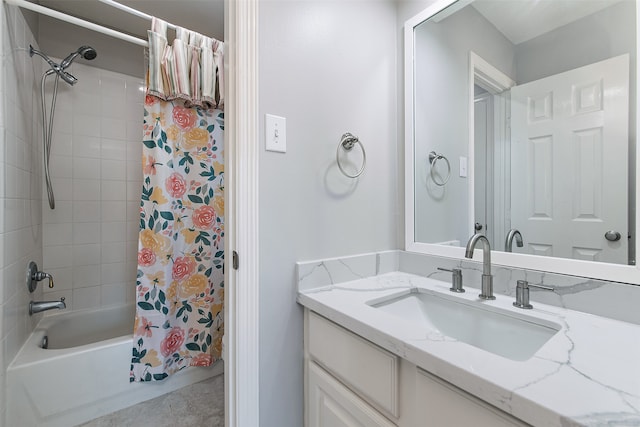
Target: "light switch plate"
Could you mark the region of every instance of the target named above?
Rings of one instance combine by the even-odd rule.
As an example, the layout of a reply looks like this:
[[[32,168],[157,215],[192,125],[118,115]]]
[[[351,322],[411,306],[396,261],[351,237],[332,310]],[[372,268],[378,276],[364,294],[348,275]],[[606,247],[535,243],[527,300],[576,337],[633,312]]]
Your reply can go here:
[[[462,177],[467,177],[468,171],[468,166],[467,157],[460,157],[459,160],[459,176]]]
[[[286,118],[268,114],[267,114],[265,116],[265,136],[266,150],[270,151],[286,153]]]

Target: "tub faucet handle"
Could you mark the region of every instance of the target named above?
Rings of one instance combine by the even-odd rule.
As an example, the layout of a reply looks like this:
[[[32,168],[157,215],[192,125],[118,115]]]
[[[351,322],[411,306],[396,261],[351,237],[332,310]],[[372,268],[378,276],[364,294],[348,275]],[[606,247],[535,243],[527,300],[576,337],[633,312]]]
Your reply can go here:
[[[54,281],[52,275],[48,273],[39,270],[37,264],[31,260],[27,268],[27,285],[30,292],[34,292],[37,286],[37,282],[48,279],[49,283],[49,288],[54,288]]]
[[[48,273],[41,271],[39,271],[35,273],[33,277],[35,281],[41,281],[45,279],[46,278],[48,278],[49,283],[48,288],[53,288],[54,287],[54,283],[52,275]]]

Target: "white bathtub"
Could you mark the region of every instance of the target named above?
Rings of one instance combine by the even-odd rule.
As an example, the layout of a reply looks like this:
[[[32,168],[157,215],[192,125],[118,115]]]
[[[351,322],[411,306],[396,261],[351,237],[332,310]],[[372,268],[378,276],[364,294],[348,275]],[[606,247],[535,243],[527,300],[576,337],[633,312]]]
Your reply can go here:
[[[207,368],[187,368],[161,382],[143,383],[129,383],[129,374],[132,351],[132,337],[134,309],[132,305],[95,310],[83,310],[57,314],[43,318],[10,365],[7,371],[7,427],[47,426],[52,427],[70,427],[149,399],[153,398],[223,372],[222,362]],[[41,348],[44,335],[48,335],[49,349]]]

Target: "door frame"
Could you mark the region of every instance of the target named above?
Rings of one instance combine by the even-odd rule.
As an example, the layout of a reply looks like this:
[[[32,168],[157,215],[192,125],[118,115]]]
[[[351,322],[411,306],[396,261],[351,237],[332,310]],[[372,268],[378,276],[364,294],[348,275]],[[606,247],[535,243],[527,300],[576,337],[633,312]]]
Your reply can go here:
[[[494,196],[495,176],[494,171],[495,155],[495,129],[494,116],[495,112],[494,103],[494,94],[489,92],[485,92],[479,95],[474,95],[474,165],[476,172],[480,172],[482,167],[484,177],[483,181],[486,189],[484,196],[484,212],[480,213],[475,211],[474,205],[474,217],[470,220],[476,225],[480,216],[484,221],[482,231],[489,240],[492,247],[497,248],[497,242],[496,229],[494,225],[495,220],[494,205]],[[475,138],[477,131],[475,127],[479,124],[477,118],[477,109],[479,104],[484,104],[486,113],[484,118],[485,124],[485,130],[484,134],[485,144],[485,162],[484,166],[477,164],[478,146],[477,142]],[[479,194],[475,194],[476,181],[474,184],[474,203],[479,202]],[[478,179],[481,174],[474,174],[474,180]]]
[[[509,118],[509,98],[507,90],[514,86],[516,82],[471,50],[469,56],[468,100],[469,134],[468,160],[469,167],[468,176],[469,236],[474,235],[475,201],[475,115],[474,111],[475,101],[474,86],[478,85],[493,95],[494,151],[493,166],[500,165],[495,172],[493,177],[494,215],[493,219],[494,229],[492,233],[496,239],[500,238],[511,224],[507,220],[510,216],[510,188],[507,188],[510,181],[510,170],[506,167],[510,158],[510,147],[508,143],[510,139]],[[500,242],[496,240],[493,244],[497,248]]]
[[[225,193],[226,216],[225,257],[225,330],[224,340],[225,386],[225,427],[254,427],[259,425],[259,234],[258,228],[259,188],[258,158],[259,154],[258,71],[258,0],[225,0],[225,114],[225,177],[227,189]],[[237,270],[233,268],[233,256],[228,256],[235,252],[239,253]]]

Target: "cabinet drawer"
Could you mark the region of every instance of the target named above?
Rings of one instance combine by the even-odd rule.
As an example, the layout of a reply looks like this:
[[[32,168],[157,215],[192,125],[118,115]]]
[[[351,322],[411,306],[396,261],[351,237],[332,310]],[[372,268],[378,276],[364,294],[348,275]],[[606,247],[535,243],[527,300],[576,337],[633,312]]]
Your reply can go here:
[[[309,364],[308,385],[307,427],[396,427],[392,423],[317,365],[311,361]]]
[[[416,394],[417,400],[423,403],[417,407],[418,419],[423,420],[425,426],[432,426],[437,427],[446,426],[503,427],[525,427],[530,426],[521,421],[441,379],[419,368],[417,369]]]
[[[324,367],[348,386],[379,409],[395,418],[399,418],[398,409],[398,379],[399,361],[398,357],[361,338],[320,316],[308,311],[308,351],[311,358]]]

